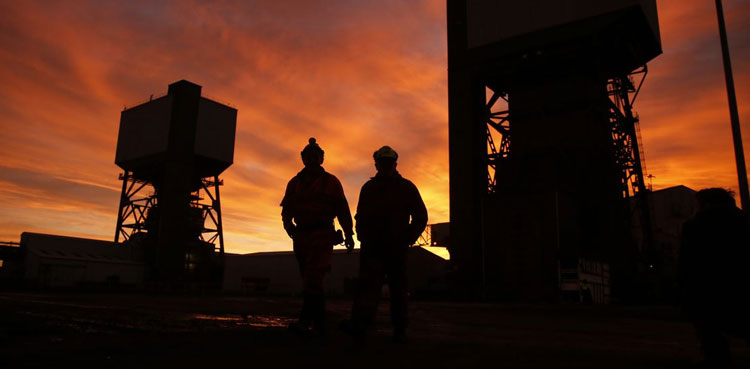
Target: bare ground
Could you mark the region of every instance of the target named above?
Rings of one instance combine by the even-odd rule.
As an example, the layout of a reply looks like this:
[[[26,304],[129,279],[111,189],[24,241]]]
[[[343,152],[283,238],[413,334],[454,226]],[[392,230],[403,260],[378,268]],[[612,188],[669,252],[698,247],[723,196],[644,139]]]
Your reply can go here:
[[[516,368],[693,368],[700,360],[698,343],[691,326],[674,307],[493,304],[444,302],[412,302],[410,307],[411,321],[408,344],[397,344],[390,341],[387,304],[382,304],[377,329],[364,346],[358,346],[336,328],[337,323],[348,315],[351,303],[347,300],[329,300],[329,330],[324,338],[305,338],[290,334],[284,326],[295,318],[301,302],[293,298],[236,297],[224,296],[157,296],[122,294],[24,293],[0,293],[0,366],[7,368],[105,367],[110,368],[192,368],[251,367],[298,368],[302,366],[337,368],[448,368],[493,367]],[[732,340],[736,367],[750,367],[750,344],[743,340]]]

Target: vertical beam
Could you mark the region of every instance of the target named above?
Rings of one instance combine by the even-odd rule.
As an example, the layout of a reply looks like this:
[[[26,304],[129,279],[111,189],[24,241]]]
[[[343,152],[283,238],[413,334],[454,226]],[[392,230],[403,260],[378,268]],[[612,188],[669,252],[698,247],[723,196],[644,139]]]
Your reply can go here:
[[[217,216],[216,223],[217,221],[217,230],[220,248],[220,255],[224,256],[224,248],[223,227],[221,209],[220,194],[219,190],[220,184],[218,175],[214,176],[215,196],[215,200],[212,205],[216,212]]]
[[[174,286],[180,285],[185,279],[185,259],[188,246],[193,241],[186,229],[190,229],[189,219],[190,195],[196,185],[200,185],[194,175],[193,163],[197,120],[201,90],[201,86],[183,80],[169,85],[168,94],[172,100],[168,140],[163,179],[157,189],[160,214],[158,237],[156,253],[157,268],[157,278]]]
[[[129,201],[127,191],[127,184],[130,176],[130,172],[126,170],[120,177],[123,183],[122,186],[119,206],[118,211],[118,215],[115,233],[114,243],[119,243],[119,238],[122,231],[122,227],[124,219],[123,211],[125,207],[127,202]]]
[[[739,117],[729,51],[721,0],[716,0],[716,5],[724,68],[732,131],[740,195],[742,209],[746,214],[750,214],[750,191],[748,188],[748,181],[743,148],[742,137],[740,128]]]
[[[450,217],[450,233],[449,250],[452,264],[459,269],[459,277],[462,282],[476,287],[480,277],[482,220],[480,206],[482,195],[487,192],[486,125],[483,119],[485,104],[485,96],[484,85],[479,82],[467,52],[467,27],[466,0],[447,0],[448,57],[449,133]]]

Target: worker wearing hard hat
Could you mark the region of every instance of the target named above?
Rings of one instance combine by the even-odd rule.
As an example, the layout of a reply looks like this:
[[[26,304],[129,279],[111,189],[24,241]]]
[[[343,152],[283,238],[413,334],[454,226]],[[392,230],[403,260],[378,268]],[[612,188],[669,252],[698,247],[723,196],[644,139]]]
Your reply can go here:
[[[406,259],[409,246],[414,244],[427,225],[427,211],[417,188],[412,182],[402,177],[396,169],[398,154],[390,146],[384,146],[373,153],[377,174],[363,185],[355,217],[357,236],[361,244],[360,258],[359,289],[354,303],[351,321],[343,323],[345,329],[357,339],[363,339],[366,331],[374,320],[383,283],[386,275],[389,287],[394,340],[405,341],[407,324],[407,296]]]
[[[323,333],[325,321],[325,302],[323,286],[324,275],[330,270],[333,245],[343,242],[349,251],[354,247],[351,213],[341,183],[335,176],[325,171],[321,165],[324,159],[324,152],[314,138],[309,138],[309,144],[300,152],[305,167],[288,182],[285,195],[281,203],[283,225],[289,237],[293,239],[293,247],[303,281],[303,305],[299,320],[289,326],[291,330],[303,332]],[[345,237],[334,229],[334,218],[338,218],[339,223],[343,229]]]

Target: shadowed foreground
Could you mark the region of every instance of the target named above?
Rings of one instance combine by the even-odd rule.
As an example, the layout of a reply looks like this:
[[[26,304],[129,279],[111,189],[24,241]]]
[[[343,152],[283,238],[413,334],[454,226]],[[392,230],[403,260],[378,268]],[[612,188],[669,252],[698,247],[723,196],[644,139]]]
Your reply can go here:
[[[297,367],[305,362],[338,367],[465,367],[490,362],[506,367],[609,368],[681,368],[694,366],[699,360],[698,344],[690,324],[681,319],[674,308],[564,305],[514,305],[414,302],[411,306],[410,342],[404,345],[391,343],[386,304],[381,304],[378,320],[378,331],[365,348],[358,349],[334,327],[337,322],[348,315],[351,302],[342,300],[329,302],[328,335],[322,339],[302,339],[289,334],[284,326],[296,317],[301,303],[296,299],[236,297],[207,297],[65,294],[4,294],[0,295],[0,356],[15,367],[103,366],[116,368],[187,367],[273,365],[277,367]],[[732,343],[736,367],[750,367],[750,344],[735,339]]]

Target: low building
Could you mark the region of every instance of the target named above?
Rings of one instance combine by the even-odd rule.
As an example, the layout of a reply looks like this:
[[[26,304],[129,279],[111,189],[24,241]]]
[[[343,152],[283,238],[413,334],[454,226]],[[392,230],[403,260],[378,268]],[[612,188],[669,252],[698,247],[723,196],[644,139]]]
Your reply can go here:
[[[108,241],[44,234],[24,232],[21,236],[20,244],[7,245],[0,249],[0,281],[3,285],[32,288],[81,288],[144,287],[145,266],[143,251],[127,243],[119,244]],[[292,251],[279,252],[262,252],[242,255],[225,253],[225,266],[222,290],[231,293],[251,294],[294,295],[301,291],[301,280],[296,260]],[[408,276],[412,294],[433,297],[444,282],[448,261],[421,247],[411,247],[408,256]],[[332,260],[332,269],[325,279],[326,293],[332,296],[350,294],[355,290],[359,268],[359,249],[349,253],[344,250],[334,250]]]
[[[236,254],[226,254],[223,290],[230,292],[248,294],[294,295],[300,293],[302,286],[297,262],[292,251],[283,252],[262,252],[242,255]],[[407,269],[411,293],[417,297],[430,295],[444,281],[447,265],[446,260],[421,247],[411,247],[409,251]],[[332,260],[332,270],[325,278],[325,289],[327,294],[331,296],[351,294],[355,289],[359,268],[359,250],[355,249],[350,254],[343,250],[334,250]]]
[[[650,192],[648,196],[650,222],[652,235],[650,243],[644,240],[641,217],[636,213],[634,219],[634,236],[641,259],[638,264],[638,271],[643,297],[647,300],[665,302],[675,302],[678,297],[677,273],[682,230],[682,225],[694,215],[697,210],[697,203],[695,197],[696,191],[681,185]]]
[[[611,303],[610,278],[610,264],[594,260],[579,259],[575,268],[561,268],[559,273],[560,289],[560,300],[567,302],[585,302],[597,304],[607,304]]]
[[[18,264],[15,269],[21,270],[21,277],[25,286],[41,288],[50,287],[119,286],[136,286],[143,283],[144,263],[137,260],[142,260],[142,255],[137,255],[135,250],[129,246],[107,241],[25,232],[21,236],[19,251],[21,256],[7,264]]]

